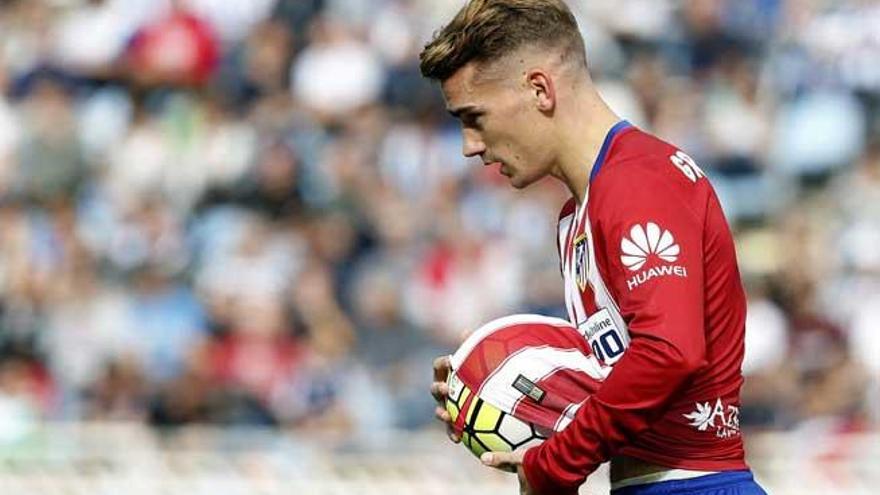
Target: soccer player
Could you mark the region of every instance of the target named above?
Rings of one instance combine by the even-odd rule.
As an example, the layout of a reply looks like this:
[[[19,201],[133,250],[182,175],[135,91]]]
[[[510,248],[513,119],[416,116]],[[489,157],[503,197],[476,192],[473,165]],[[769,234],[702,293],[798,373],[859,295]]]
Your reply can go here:
[[[738,418],[744,346],[745,298],[737,267],[732,237],[715,193],[699,167],[685,152],[632,126],[613,113],[598,94],[588,72],[585,49],[574,17],[562,0],[470,0],[420,53],[422,75],[439,81],[450,113],[461,120],[464,156],[479,156],[485,165],[497,167],[515,188],[523,188],[549,175],[563,182],[573,195],[560,212],[557,238],[569,317],[611,373],[596,393],[581,404],[571,425],[541,445],[522,452],[484,454],[485,465],[518,470],[522,492],[553,495],[574,493],[599,464],[610,459],[613,494],[762,494],[746,463]],[[437,358],[432,393],[442,405],[447,390],[448,358]],[[448,423],[449,415],[440,407],[436,416]]]

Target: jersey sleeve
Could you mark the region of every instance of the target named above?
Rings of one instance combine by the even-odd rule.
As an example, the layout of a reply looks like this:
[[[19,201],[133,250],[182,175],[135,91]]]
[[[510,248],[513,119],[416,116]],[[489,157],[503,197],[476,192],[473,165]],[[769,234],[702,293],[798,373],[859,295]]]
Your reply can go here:
[[[621,315],[628,326],[630,345],[597,393],[583,403],[572,423],[540,446],[527,451],[524,462],[526,477],[539,494],[573,493],[591,472],[647,429],[661,416],[670,399],[693,372],[705,364],[703,248],[704,214],[699,206],[701,196],[696,188],[708,186],[703,179],[695,183],[675,181],[676,177],[657,172],[657,168],[672,165],[658,161],[654,166],[636,168],[649,171],[637,176],[626,163],[616,164],[623,169],[600,176],[593,188],[602,187],[590,200],[597,264],[618,304]]]

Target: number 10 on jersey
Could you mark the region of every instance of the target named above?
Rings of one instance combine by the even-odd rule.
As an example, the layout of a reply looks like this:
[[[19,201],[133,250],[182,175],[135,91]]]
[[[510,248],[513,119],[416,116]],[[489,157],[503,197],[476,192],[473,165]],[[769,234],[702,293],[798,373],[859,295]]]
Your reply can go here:
[[[596,358],[607,365],[612,365],[621,357],[626,348],[623,338],[608,309],[604,308],[599,311],[591,315],[589,319],[579,325],[580,331],[588,341]]]

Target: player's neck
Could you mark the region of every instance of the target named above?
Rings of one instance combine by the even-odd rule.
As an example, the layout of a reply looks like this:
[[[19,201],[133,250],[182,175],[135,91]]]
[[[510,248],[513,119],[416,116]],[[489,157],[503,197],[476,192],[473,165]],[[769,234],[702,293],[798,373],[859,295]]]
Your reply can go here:
[[[556,175],[569,189],[579,205],[585,202],[592,169],[608,132],[620,119],[594,91],[585,95],[570,115],[569,121],[563,125],[561,131],[560,154],[558,158]]]

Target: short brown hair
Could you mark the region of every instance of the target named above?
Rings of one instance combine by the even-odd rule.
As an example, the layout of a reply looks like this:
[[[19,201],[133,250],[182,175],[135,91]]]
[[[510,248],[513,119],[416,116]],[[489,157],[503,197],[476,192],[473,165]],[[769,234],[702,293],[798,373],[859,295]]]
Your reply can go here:
[[[552,48],[563,48],[563,58],[572,58],[586,67],[584,43],[575,18],[568,6],[561,0],[470,0],[445,27],[438,31],[420,54],[420,70],[424,77],[441,81],[445,80],[470,61],[484,62],[498,59],[525,45]]]

